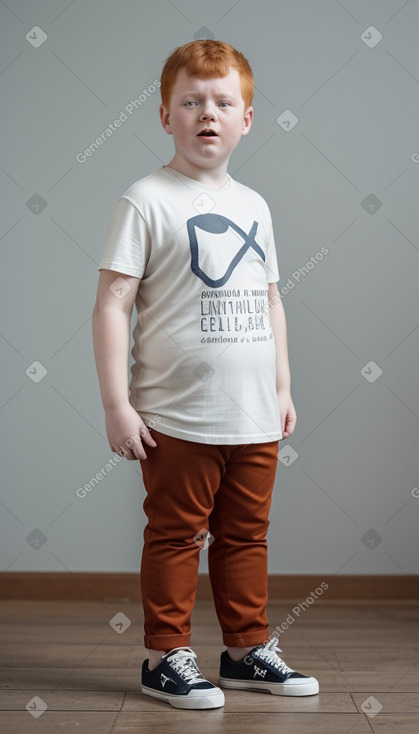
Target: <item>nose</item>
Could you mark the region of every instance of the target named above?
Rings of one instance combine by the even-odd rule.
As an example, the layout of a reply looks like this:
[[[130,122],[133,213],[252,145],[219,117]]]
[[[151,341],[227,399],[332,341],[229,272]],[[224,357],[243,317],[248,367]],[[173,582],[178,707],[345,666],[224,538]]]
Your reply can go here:
[[[215,120],[217,119],[217,115],[216,108],[213,103],[206,101],[203,106],[203,109],[201,114],[200,117],[201,120],[209,120],[207,119]]]

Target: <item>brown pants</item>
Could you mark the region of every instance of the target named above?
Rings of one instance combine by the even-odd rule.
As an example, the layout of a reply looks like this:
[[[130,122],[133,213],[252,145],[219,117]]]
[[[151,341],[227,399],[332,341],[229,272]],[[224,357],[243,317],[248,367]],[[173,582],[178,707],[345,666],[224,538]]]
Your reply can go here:
[[[267,534],[272,493],[277,465],[278,441],[243,445],[210,445],[177,439],[152,430],[158,447],[146,447],[148,459],[140,461],[147,495],[143,505],[148,522],[144,530],[144,542],[141,564],[141,588],[144,613],[144,644],[145,648],[169,651],[175,647],[189,646],[191,633],[190,617],[195,603],[200,551],[208,553],[209,573],[216,611],[222,632],[223,642],[228,646],[246,647],[262,643],[270,636],[266,613],[267,597]],[[201,530],[210,532],[204,548]]]

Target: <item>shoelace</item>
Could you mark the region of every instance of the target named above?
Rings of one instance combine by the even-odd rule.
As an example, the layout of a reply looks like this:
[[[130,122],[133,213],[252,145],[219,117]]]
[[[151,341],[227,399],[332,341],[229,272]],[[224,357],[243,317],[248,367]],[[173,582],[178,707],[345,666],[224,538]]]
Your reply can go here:
[[[257,654],[256,656],[265,661],[271,664],[278,669],[286,673],[290,672],[295,672],[293,669],[286,665],[286,663],[281,659],[277,653],[282,651],[276,644],[276,640],[277,639],[273,638],[265,645],[255,651]]]
[[[168,657],[167,659],[173,669],[188,683],[194,683],[205,680],[194,660],[197,656],[191,648],[187,647],[183,648],[175,648],[176,652]]]

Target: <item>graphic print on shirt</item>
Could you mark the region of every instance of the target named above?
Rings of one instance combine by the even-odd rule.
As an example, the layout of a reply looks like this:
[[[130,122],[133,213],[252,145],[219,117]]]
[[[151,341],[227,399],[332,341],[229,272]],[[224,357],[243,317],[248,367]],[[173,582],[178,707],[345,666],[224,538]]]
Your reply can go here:
[[[191,255],[191,269],[208,287],[219,288],[227,283],[233,271],[238,265],[249,248],[252,248],[265,262],[265,254],[255,239],[256,234],[259,223],[254,220],[248,234],[233,221],[224,216],[213,213],[206,213],[187,219],[187,228],[189,239]],[[222,235],[226,233],[230,235],[226,241],[231,242],[231,233],[228,232],[229,228],[240,237],[233,244],[235,252],[222,276],[218,278],[213,278],[200,267],[200,259],[199,231],[216,235]],[[205,255],[200,248],[203,259]]]
[[[255,260],[243,259],[249,250],[253,250],[262,267],[266,261],[265,252],[256,240],[259,222],[254,219],[248,233],[232,220],[222,215],[213,213],[205,213],[189,218],[186,223],[190,248],[192,272],[211,290],[201,290],[200,319],[201,343],[248,343],[252,341],[267,341],[273,338],[269,323],[269,316],[268,290],[265,278],[259,282],[256,288],[237,288],[237,278],[234,278],[236,285],[227,290],[228,282],[236,268],[241,268],[240,281],[253,286]]]

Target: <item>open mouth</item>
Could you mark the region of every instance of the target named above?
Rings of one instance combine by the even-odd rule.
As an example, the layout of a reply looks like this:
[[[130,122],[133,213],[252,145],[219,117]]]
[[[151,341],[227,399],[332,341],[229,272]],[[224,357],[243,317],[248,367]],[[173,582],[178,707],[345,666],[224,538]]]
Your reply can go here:
[[[199,132],[198,136],[217,136],[217,133],[214,133],[216,132],[210,129],[208,130],[203,130],[200,134]]]

